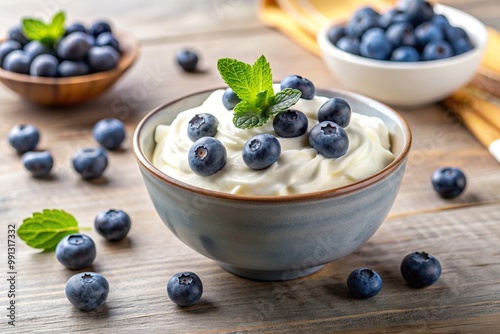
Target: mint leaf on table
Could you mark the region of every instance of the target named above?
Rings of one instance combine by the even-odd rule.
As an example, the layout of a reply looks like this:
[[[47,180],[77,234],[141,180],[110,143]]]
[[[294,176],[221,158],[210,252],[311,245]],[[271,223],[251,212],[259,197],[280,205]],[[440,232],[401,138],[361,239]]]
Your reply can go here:
[[[46,251],[50,251],[55,250],[59,241],[67,235],[79,232],[78,223],[72,215],[62,210],[52,209],[54,210],[44,209],[42,213],[38,212],[33,213],[31,217],[24,219],[22,224],[17,231],[18,236],[30,246],[34,248],[43,249]]]
[[[64,29],[65,15],[63,11],[56,13],[48,24],[38,19],[30,18],[24,18],[22,21],[22,30],[24,35],[30,40],[35,40],[47,45],[51,45],[53,44],[64,35],[65,27]]]
[[[263,55],[257,59],[253,65],[250,65],[235,59],[225,58],[219,59],[217,66],[220,73],[223,79],[227,84],[241,100],[234,108],[233,122],[236,127],[246,129],[261,126],[267,122],[272,115],[286,110],[297,102],[302,94],[299,90],[287,88],[275,95],[273,85],[271,67]]]

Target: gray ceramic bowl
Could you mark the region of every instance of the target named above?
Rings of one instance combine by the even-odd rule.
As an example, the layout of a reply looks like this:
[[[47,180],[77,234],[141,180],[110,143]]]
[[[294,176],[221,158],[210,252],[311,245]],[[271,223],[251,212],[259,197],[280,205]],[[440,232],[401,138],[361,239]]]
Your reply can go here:
[[[411,144],[411,133],[406,123],[394,110],[369,98],[343,91],[319,91],[318,95],[343,97],[348,100],[355,111],[362,114],[380,117],[389,127],[395,160],[380,172],[368,178],[344,187],[320,192],[272,197],[241,196],[212,191],[189,185],[166,175],[150,163],[155,144],[153,137],[156,126],[160,124],[170,124],[179,112],[200,105],[212,91],[207,91],[188,96],[161,106],[150,112],[139,124],[134,135],[134,151],[148,191],[159,216],[176,237],[199,253],[218,262],[226,271],[248,278],[262,280],[285,280],[300,277],[317,271],[325,264],[349,254],[361,246],[375,233],[388,214],[399,190]]]

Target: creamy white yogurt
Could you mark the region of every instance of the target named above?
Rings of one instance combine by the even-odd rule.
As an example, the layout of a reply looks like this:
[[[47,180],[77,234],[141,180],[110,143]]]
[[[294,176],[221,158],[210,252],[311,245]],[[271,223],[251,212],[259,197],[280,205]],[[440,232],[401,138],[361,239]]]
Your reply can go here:
[[[281,154],[277,162],[263,170],[252,170],[242,160],[242,148],[250,138],[259,133],[269,133],[275,135],[271,120],[261,127],[249,129],[238,129],[232,123],[233,112],[226,110],[222,103],[223,90],[217,90],[211,94],[201,106],[181,112],[171,125],[160,125],[156,128],[155,135],[156,146],[154,151],[152,163],[166,174],[178,180],[198,187],[226,193],[246,195],[267,196],[307,193],[340,187],[363,179],[376,173],[393,161],[394,156],[390,150],[390,136],[387,128],[380,118],[361,115],[353,111],[350,123],[345,129],[349,139],[349,148],[345,155],[336,159],[328,159],[320,155],[308,144],[308,132],[297,138],[283,138],[277,137],[281,145]],[[211,113],[219,120],[218,131],[215,137],[223,143],[227,151],[226,165],[216,173],[207,177],[197,175],[190,168],[188,162],[188,152],[193,143],[187,136],[187,126],[192,117],[200,113]],[[327,101],[327,97],[317,96],[311,100],[300,99],[298,103],[291,108],[304,112],[309,120],[309,131],[317,122],[317,112],[321,105]]]

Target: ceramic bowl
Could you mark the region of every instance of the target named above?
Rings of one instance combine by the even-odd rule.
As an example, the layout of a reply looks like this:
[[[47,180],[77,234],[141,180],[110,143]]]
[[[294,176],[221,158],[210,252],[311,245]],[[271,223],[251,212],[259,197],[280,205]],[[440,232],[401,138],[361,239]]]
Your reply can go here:
[[[139,53],[139,44],[136,38],[131,34],[124,32],[118,32],[113,35],[118,39],[122,53],[118,66],[112,70],[80,76],[60,78],[37,77],[8,71],[0,68],[0,80],[4,85],[24,98],[41,105],[52,106],[68,106],[88,101],[97,97],[103,93],[113,85],[132,65],[137,58]]]
[[[163,173],[150,162],[156,144],[153,138],[155,128],[160,124],[170,124],[179,112],[200,105],[212,91],[207,91],[188,96],[161,106],[150,112],[140,123],[135,132],[133,142],[134,150],[145,184],[155,208],[161,219],[177,238],[199,253],[218,262],[223,268],[237,275],[258,280],[285,280],[300,277],[319,270],[323,265],[349,254],[365,243],[377,230],[388,214],[398,192],[405,168],[411,142],[411,133],[406,123],[394,110],[369,98],[343,91],[317,91],[317,95],[344,97],[358,113],[380,117],[389,128],[395,161],[376,174],[353,184],[330,190],[305,194],[278,196],[244,196],[212,191],[186,184]]]
[[[327,38],[327,32],[335,23],[328,24],[319,31],[317,38],[324,62],[338,81],[351,90],[355,91],[391,105],[406,107],[416,107],[440,101],[471,81],[480,64],[487,40],[487,32],[483,23],[472,16],[456,9],[442,5],[434,5],[435,12],[445,15],[453,26],[462,27],[468,34],[475,46],[474,50],[446,59],[432,61],[404,63],[375,60],[354,55],[343,51],[334,46]]]

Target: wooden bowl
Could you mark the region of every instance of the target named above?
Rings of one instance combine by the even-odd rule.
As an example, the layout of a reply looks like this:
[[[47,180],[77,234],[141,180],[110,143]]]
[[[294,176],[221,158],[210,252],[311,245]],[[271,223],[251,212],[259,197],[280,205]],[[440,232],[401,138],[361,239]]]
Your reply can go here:
[[[112,70],[80,76],[59,78],[38,77],[7,71],[0,67],[0,81],[6,86],[26,99],[41,105],[52,106],[67,106],[76,104],[96,98],[103,93],[115,83],[131,66],[137,58],[139,53],[139,44],[136,38],[128,33],[118,31],[115,35],[119,42],[122,53],[118,66]]]

